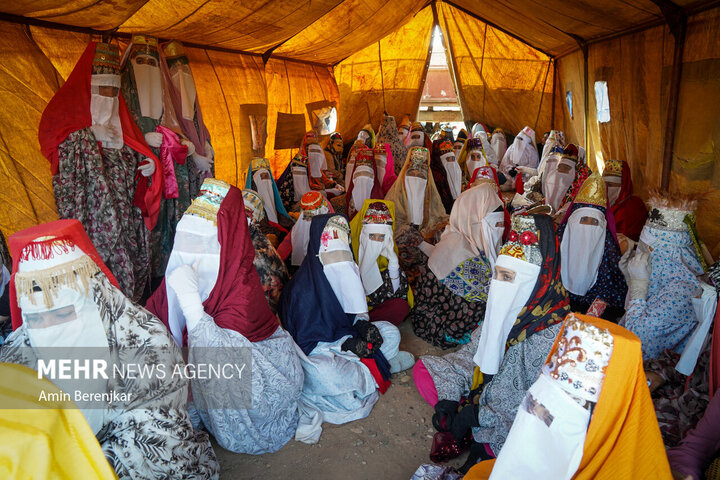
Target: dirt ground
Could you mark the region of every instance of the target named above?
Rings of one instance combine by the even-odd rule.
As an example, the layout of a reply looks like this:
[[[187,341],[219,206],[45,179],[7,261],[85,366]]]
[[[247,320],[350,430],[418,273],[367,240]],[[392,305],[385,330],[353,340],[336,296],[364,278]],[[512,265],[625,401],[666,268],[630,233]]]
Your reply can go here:
[[[432,418],[433,410],[418,394],[410,370],[392,376],[392,385],[376,404],[369,417],[343,425],[323,424],[323,432],[319,442],[313,446],[292,440],[276,453],[256,456],[232,453],[214,444],[221,468],[221,479],[257,479],[270,480],[309,479],[317,480],[334,479],[359,480],[409,480],[420,464],[430,462],[429,455],[433,435]],[[432,346],[415,336],[409,323],[405,322],[399,327],[402,334],[401,350],[409,351],[416,356],[427,354],[440,354],[450,352]],[[466,454],[447,464],[458,467],[464,463]]]

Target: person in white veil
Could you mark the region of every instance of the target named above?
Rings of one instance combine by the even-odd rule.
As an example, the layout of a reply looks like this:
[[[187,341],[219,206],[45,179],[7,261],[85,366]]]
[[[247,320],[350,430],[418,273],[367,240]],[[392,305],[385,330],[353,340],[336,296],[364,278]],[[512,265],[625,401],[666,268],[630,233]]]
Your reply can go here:
[[[482,143],[482,147],[486,154],[488,163],[496,167],[498,166],[500,157],[498,156],[496,151],[491,145],[487,130],[485,129],[484,125],[480,123],[476,123],[473,129],[473,138],[477,138],[481,139]]]
[[[515,182],[518,172],[522,172],[524,181],[537,174],[536,170],[539,163],[539,158],[536,144],[535,143],[535,131],[526,125],[517,135],[514,140],[512,145],[508,148],[499,166],[499,170],[510,180],[509,184],[514,188]]]
[[[494,150],[498,159],[502,159],[507,151],[507,139],[504,132],[501,128],[496,128],[493,132],[491,138],[491,145]]]

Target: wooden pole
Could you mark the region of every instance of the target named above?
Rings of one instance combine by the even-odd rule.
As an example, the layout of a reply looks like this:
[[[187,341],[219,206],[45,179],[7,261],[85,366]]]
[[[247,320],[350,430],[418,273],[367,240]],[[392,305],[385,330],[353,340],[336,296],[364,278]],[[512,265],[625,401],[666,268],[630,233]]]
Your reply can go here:
[[[556,99],[557,77],[557,61],[553,58],[553,69],[554,77],[553,75],[552,99],[551,122],[551,129],[556,129],[555,122],[555,105]]]
[[[590,150],[590,139],[589,124],[590,120],[589,113],[589,76],[588,53],[588,47],[587,43],[583,41],[581,44],[581,48],[583,53],[584,71],[584,118],[585,142],[586,156],[589,156]]]
[[[544,93],[547,82],[547,79],[553,60],[552,58],[548,60],[548,64],[545,75],[541,92],[541,95],[536,120],[534,125],[534,129],[537,133],[537,124],[538,124],[543,102],[544,97]]]

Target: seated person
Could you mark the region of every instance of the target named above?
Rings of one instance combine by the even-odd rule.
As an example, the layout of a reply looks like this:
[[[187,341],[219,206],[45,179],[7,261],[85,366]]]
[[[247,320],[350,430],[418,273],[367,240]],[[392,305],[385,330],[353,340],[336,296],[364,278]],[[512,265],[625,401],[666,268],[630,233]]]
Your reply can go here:
[[[167,373],[184,366],[182,354],[167,330],[157,318],[132,302],[117,288],[115,278],[106,274],[107,269],[78,220],[60,220],[18,232],[8,238],[14,255],[13,278],[9,286],[14,292],[11,303],[14,332],[7,340],[0,355],[0,361],[24,365],[36,370],[39,359],[47,360],[51,347],[62,347],[79,356],[84,349],[91,348],[111,365],[124,369],[128,365],[162,365]],[[77,380],[51,379],[59,388],[66,392],[78,390],[95,394],[113,394],[113,400],[100,408],[93,402],[76,402],[100,444],[109,463],[120,479],[148,479],[177,477],[202,479],[217,478],[219,467],[207,434],[194,429],[186,408],[189,383],[184,376],[162,379],[158,376],[148,381],[127,381],[114,375],[108,375],[109,379]]]
[[[270,165],[267,159],[261,158],[254,158],[248,168],[246,180],[245,188],[257,192],[262,198],[266,216],[270,225],[278,230],[279,241],[281,241],[293,226],[294,222],[287,213],[281,199],[278,188],[272,175]]]
[[[330,199],[343,193],[344,191],[343,187],[338,184],[326,175],[328,168],[327,160],[319,141],[317,134],[311,130],[304,136],[304,151],[308,158],[308,167],[310,176],[309,181],[311,190],[321,191]]]
[[[414,291],[416,304],[410,315],[414,331],[419,337],[436,346],[448,348],[470,342],[470,333],[479,325],[485,313],[485,305],[494,262],[501,244],[504,230],[505,212],[494,183],[481,184],[465,191],[457,199],[450,215],[450,221],[437,245],[433,247],[428,260],[428,270],[418,278]]]
[[[447,214],[450,214],[451,209],[454,202],[462,190],[464,179],[462,168],[458,163],[455,157],[451,142],[446,140],[437,140],[433,142],[433,149],[431,157],[431,168],[435,184],[444,206]]]
[[[284,240],[277,250],[281,259],[286,260],[290,257],[290,267],[295,269],[301,265],[307,251],[308,240],[311,221],[314,216],[327,213],[333,213],[325,197],[319,191],[311,191],[303,195],[300,203],[301,209],[301,214],[298,218],[290,233]]]
[[[501,160],[498,169],[498,173],[502,173],[506,178],[506,182],[500,184],[503,191],[516,190],[516,184],[518,179],[524,182],[532,176],[536,175],[539,162],[539,157],[535,141],[535,131],[527,126],[519,132]],[[519,172],[525,174],[517,176]],[[523,173],[521,169],[527,169]]]
[[[647,209],[642,199],[634,195],[630,167],[627,162],[618,160],[608,160],[603,171],[603,177],[608,187],[608,198],[616,224],[617,233],[634,241],[638,241],[647,217]]]
[[[327,169],[325,173],[329,178],[337,183],[342,184],[344,177],[344,170],[345,166],[343,160],[343,156],[344,146],[342,137],[339,132],[335,132],[330,135],[327,145],[324,150],[324,153],[326,160]]]
[[[308,163],[308,157],[298,152],[293,158],[280,177],[277,183],[280,196],[286,211],[291,212],[296,212],[299,208],[299,202],[303,195],[311,190],[309,182]]]
[[[369,308],[371,321],[385,320],[397,326],[404,320],[413,304],[413,295],[404,272],[400,269],[396,247],[394,241],[394,205],[390,201],[366,199],[362,208],[350,223],[351,228],[353,253],[358,260],[359,269]]]
[[[620,248],[614,234],[613,217],[607,213],[606,187],[599,173],[593,173],[584,183],[568,210],[564,221],[557,230],[561,243],[561,258],[566,259],[561,265],[563,284],[568,291],[572,310],[612,321],[616,321],[623,315],[627,286],[623,275],[618,266],[621,257]]]
[[[395,166],[394,157],[389,143],[377,143],[373,151],[378,182],[382,187],[382,192],[383,196],[387,193],[397,178],[395,171]],[[395,131],[395,129],[391,129],[390,131]]]
[[[346,197],[346,214],[351,220],[367,199],[382,199],[384,196],[381,184],[376,171],[373,151],[369,148],[361,147],[356,152],[356,159]]]
[[[149,300],[147,308],[165,323],[179,346],[187,346],[189,358],[207,363],[232,360],[243,361],[242,350],[249,350],[251,389],[247,382],[197,378],[191,380],[193,402],[201,422],[223,448],[239,453],[258,454],[277,451],[294,436],[299,417],[297,407],[303,380],[302,369],[291,337],[280,325],[265,299],[259,277],[253,265],[255,253],[249,232],[241,190],[214,179],[206,179],[197,198],[179,222],[165,280]]]
[[[483,462],[471,468],[465,478],[475,480],[491,478],[531,478],[540,480],[672,478],[642,371],[642,358],[639,341],[635,335],[619,326],[593,317],[570,313],[565,319],[561,331],[539,376],[524,396],[504,445],[496,460]]]
[[[344,216],[335,214],[316,215],[312,220],[307,254],[300,268],[283,291],[280,309],[281,322],[296,341],[305,377],[302,392],[302,412],[300,422],[306,426],[305,438],[314,444],[320,436],[322,421],[340,424],[366,417],[378,399],[378,388],[383,393],[389,386],[389,375],[412,366],[411,354],[399,351],[400,335],[398,328],[387,322],[370,323],[366,300],[358,268],[353,259],[350,247],[350,228]]]

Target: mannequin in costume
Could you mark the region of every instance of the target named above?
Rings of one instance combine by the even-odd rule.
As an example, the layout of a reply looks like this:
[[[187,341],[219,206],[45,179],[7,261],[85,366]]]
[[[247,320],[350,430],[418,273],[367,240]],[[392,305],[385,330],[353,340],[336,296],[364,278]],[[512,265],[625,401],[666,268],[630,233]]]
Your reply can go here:
[[[66,82],[57,92],[44,111],[39,125],[39,138],[42,152],[50,162],[56,204],[59,218],[75,218],[81,221],[104,261],[117,278],[121,289],[131,299],[139,299],[148,285],[150,275],[148,241],[149,231],[156,226],[161,204],[163,169],[132,118],[120,92],[119,52],[117,46],[90,42]]]

